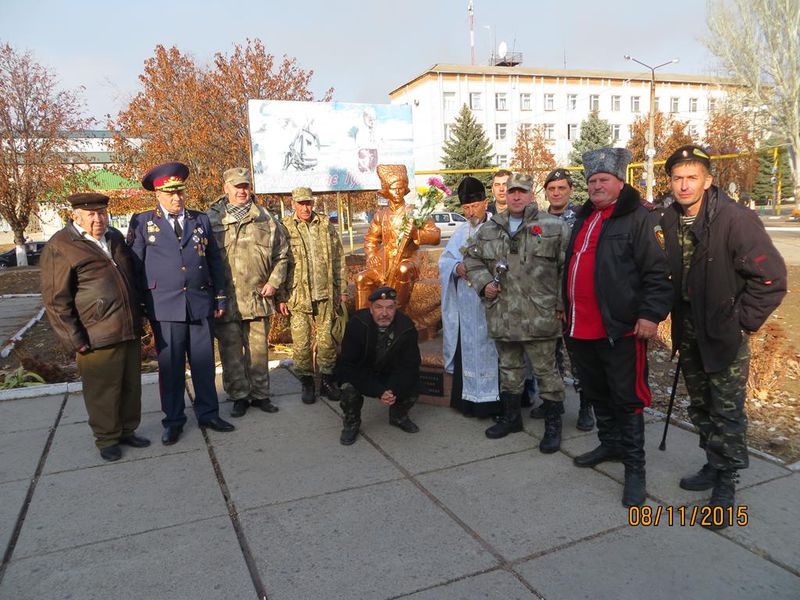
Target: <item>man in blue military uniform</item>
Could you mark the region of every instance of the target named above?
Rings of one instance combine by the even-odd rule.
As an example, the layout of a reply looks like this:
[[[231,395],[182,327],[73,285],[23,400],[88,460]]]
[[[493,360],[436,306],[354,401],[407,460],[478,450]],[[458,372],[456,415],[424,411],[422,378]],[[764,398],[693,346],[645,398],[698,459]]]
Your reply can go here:
[[[155,192],[157,203],[156,209],[133,215],[129,225],[128,242],[136,258],[138,280],[143,289],[146,313],[151,322],[157,345],[161,400],[164,413],[162,443],[169,446],[178,440],[186,420],[184,412],[185,362],[188,355],[194,390],[194,409],[200,426],[223,432],[232,431],[234,427],[219,417],[218,400],[215,384],[215,366],[213,348],[212,317],[221,317],[225,312],[224,273],[220,255],[207,215],[201,212],[185,209],[185,182],[189,174],[188,166],[178,162],[169,162],[154,167],[143,176],[142,183],[144,189]]]

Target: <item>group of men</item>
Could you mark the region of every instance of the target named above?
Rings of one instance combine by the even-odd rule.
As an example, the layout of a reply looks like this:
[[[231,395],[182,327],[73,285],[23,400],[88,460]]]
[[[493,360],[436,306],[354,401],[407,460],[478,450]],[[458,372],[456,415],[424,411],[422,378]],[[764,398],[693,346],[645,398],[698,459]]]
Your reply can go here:
[[[454,374],[454,404],[477,415],[500,413],[485,435],[495,439],[523,429],[521,409],[526,369],[531,368],[543,403],[530,416],[544,416],[545,429],[539,450],[548,454],[560,448],[564,394],[561,340],[565,342],[580,397],[579,428],[597,426],[600,446],[573,459],[577,467],[593,467],[605,461],[622,461],[626,470],[622,501],[626,507],[642,505],[646,496],[643,410],[653,399],[648,385],[647,341],[656,335],[659,322],[672,314],[672,343],[690,395],[689,415],[698,429],[707,461],[698,473],[682,478],[679,485],[686,490],[713,490],[709,506],[726,508],[734,505],[737,471],[748,466],[744,404],[749,359],[747,338],[764,323],[786,293],[786,267],[755,213],[735,203],[713,184],[710,157],[697,145],[678,148],[664,164],[675,202],[663,211],[650,205],[624,180],[631,152],[618,148],[601,148],[582,155],[590,199],[580,207],[570,202],[572,183],[568,170],[556,168],[544,180],[549,215],[539,209],[533,199],[533,181],[528,174],[501,172],[493,183],[495,213],[487,212],[486,192],[479,180],[465,177],[457,191],[468,222],[452,238],[440,260],[446,369]]]

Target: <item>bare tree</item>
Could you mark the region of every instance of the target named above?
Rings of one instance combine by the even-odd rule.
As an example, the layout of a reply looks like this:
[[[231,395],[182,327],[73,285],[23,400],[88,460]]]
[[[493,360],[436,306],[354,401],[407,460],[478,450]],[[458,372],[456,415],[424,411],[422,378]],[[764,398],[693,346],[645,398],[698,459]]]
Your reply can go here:
[[[17,265],[27,265],[24,243],[24,233],[37,206],[37,201],[64,192],[72,166],[62,159],[69,143],[63,132],[85,129],[91,122],[80,117],[81,104],[72,92],[58,90],[55,75],[34,60],[30,52],[18,53],[8,44],[0,45],[0,214],[11,226],[17,248]]]
[[[789,143],[789,160],[794,182],[794,196],[800,199],[800,166],[797,161],[800,150],[800,2],[796,0],[708,0],[707,19],[710,35],[704,42],[710,51],[720,59],[723,67],[741,84],[746,87],[754,103],[767,106],[772,118],[768,125],[769,130],[779,138]]]

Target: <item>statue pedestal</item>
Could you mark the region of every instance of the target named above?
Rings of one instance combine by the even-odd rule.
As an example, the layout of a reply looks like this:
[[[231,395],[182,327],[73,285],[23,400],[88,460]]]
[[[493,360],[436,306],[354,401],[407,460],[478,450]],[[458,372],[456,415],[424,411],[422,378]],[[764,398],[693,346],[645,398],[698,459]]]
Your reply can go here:
[[[442,338],[440,336],[420,343],[420,350],[422,361],[419,383],[420,393],[418,402],[440,406],[450,406],[452,383],[452,375],[444,371],[442,355]]]

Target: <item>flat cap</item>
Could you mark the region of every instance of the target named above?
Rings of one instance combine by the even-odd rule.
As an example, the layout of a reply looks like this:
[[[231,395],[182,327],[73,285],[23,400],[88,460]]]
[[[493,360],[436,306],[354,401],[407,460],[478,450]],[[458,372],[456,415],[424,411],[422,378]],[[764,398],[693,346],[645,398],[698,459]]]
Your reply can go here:
[[[551,171],[547,176],[544,183],[545,189],[550,182],[560,180],[565,180],[571,188],[573,184],[569,171],[565,169],[561,168],[556,169]]]
[[[79,209],[92,210],[107,207],[109,201],[109,197],[99,193],[87,192],[71,194],[67,199],[73,209]]]
[[[533,180],[530,174],[513,172],[506,183],[506,187],[507,191],[511,191],[513,189],[521,189],[527,192],[531,192],[533,188]]]
[[[467,175],[459,184],[457,191],[459,199],[461,205],[468,204],[481,201],[486,199],[486,192],[484,184],[476,178]]]
[[[631,152],[624,148],[619,148],[605,147],[589,151],[583,154],[583,158],[584,172],[586,180],[598,173],[608,173],[615,176],[622,181],[626,181],[626,172],[628,164],[632,157]]]
[[[189,175],[189,169],[187,165],[175,161],[171,161],[157,165],[149,170],[142,178],[142,184],[143,188],[149,191],[164,191],[168,192],[185,190],[185,182]]]
[[[292,190],[292,199],[296,202],[313,201],[313,197],[312,190],[307,187],[297,187]]]
[[[396,300],[397,296],[397,293],[395,289],[390,287],[385,286],[378,288],[369,295],[368,299],[370,302],[374,302],[378,300]]]
[[[252,185],[251,177],[249,169],[238,167],[226,170],[223,174],[224,183],[236,186],[237,185],[245,184]]]
[[[673,167],[679,163],[690,162],[699,162],[705,165],[710,172],[711,164],[709,155],[701,148],[695,145],[685,145],[680,147],[670,155],[665,164],[665,171],[669,176]]]

